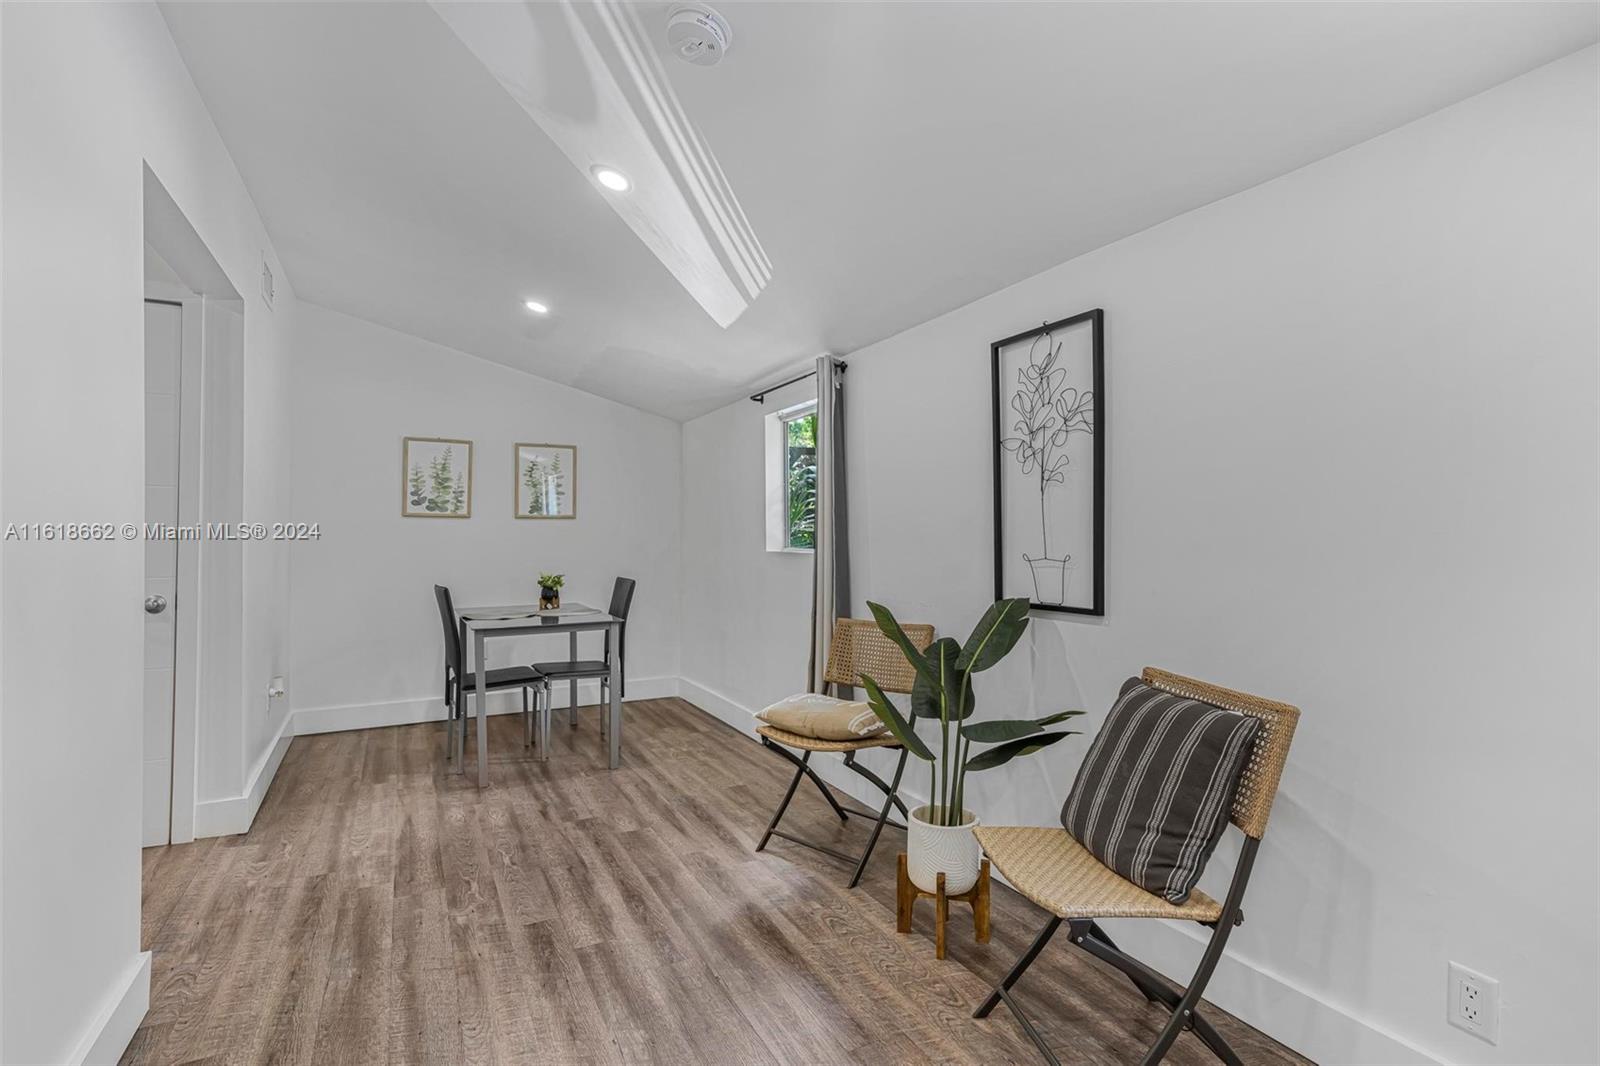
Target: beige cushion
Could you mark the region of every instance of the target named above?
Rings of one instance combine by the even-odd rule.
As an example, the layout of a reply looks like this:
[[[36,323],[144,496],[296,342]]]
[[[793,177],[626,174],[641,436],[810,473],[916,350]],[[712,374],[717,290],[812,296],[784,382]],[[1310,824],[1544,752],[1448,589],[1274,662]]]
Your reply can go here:
[[[815,693],[801,693],[782,700],[764,709],[755,717],[773,726],[803,736],[829,740],[849,741],[874,736],[885,731],[885,727],[865,702],[850,702]]]

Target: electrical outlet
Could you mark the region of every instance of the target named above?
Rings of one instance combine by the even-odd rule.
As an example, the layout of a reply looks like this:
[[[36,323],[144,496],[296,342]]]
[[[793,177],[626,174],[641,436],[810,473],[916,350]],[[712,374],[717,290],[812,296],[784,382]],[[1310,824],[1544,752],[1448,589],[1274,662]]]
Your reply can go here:
[[[1497,1044],[1499,1033],[1499,981],[1455,963],[1450,962],[1448,972],[1447,1022],[1491,1044]]]

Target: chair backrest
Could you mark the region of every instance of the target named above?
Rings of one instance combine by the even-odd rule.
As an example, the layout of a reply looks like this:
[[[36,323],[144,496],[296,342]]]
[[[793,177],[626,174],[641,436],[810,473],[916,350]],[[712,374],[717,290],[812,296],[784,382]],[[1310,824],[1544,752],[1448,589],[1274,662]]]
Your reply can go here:
[[[617,577],[615,581],[609,609],[609,613],[613,616],[626,620],[630,609],[636,582],[633,578]]]
[[[447,587],[435,585],[434,590],[444,632],[445,660],[447,671],[453,671],[458,678],[461,674],[461,651],[459,631],[457,627],[451,594]]]
[[[619,628],[616,652],[619,664],[625,666],[626,624],[636,584],[635,579],[619,576],[615,580],[608,612],[613,616],[622,619],[625,623]],[[625,697],[625,669],[619,685],[618,699]],[[606,635],[608,660],[610,653],[610,635]]]
[[[862,673],[870,675],[883,691],[905,694],[911,692],[915,677],[915,669],[898,646],[881,632],[873,620],[841,618],[836,621],[828,651],[824,680],[834,685],[859,686]],[[916,650],[923,651],[934,641],[934,626],[926,624],[909,623],[900,627]]]
[[[1145,667],[1141,676],[1144,682],[1160,690],[1190,699],[1194,699],[1256,718],[1260,723],[1248,758],[1242,767],[1229,819],[1249,836],[1259,840],[1264,834],[1300,711],[1294,706],[1225,688],[1151,667]]]

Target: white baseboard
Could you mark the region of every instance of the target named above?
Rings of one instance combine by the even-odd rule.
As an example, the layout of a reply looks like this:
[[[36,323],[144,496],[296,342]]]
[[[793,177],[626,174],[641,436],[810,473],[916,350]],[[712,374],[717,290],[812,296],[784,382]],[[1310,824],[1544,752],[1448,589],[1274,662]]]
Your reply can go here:
[[[686,678],[679,678],[679,696],[751,738],[757,738],[755,712],[707,686]],[[839,759],[818,759],[810,765],[828,784],[873,810],[878,810],[884,798],[858,775],[847,770]],[[913,809],[927,800],[915,787],[903,783],[900,792],[908,807]]]
[[[194,834],[196,839],[245,833],[249,830],[293,738],[294,715],[286,713],[276,736],[252,771],[244,793],[238,796],[198,802],[195,809]]]
[[[1289,1047],[1319,1062],[1384,1064],[1388,1066],[1438,1066],[1439,1060],[1398,1036],[1341,1008],[1319,999],[1290,980],[1226,951],[1207,989],[1206,999]],[[1162,921],[1130,921],[1110,924],[1119,943],[1160,972],[1182,985],[1191,978],[1204,945],[1188,928]],[[755,712],[700,682],[679,678],[679,696],[749,736],[755,737]],[[875,810],[881,805],[883,797],[836,759],[816,759],[809,764],[828,784]],[[902,784],[901,795],[910,808],[927,800],[913,785]]]
[[[1288,978],[1225,950],[1207,989],[1205,999],[1315,1062],[1401,1066],[1438,1066],[1444,1062],[1397,1035],[1317,997]],[[1109,932],[1121,947],[1183,986],[1192,977],[1204,948],[1204,941],[1191,929],[1175,922],[1124,920],[1105,920]]]
[[[303,709],[286,714],[276,738],[252,773],[249,785],[243,795],[201,802],[196,805],[195,839],[247,833],[294,736],[443,720],[443,702],[434,696],[415,699]],[[675,677],[630,679],[627,691],[628,699],[652,699],[678,695],[680,681]],[[496,692],[489,696],[489,714],[517,713],[521,710],[520,692]],[[578,703],[584,705],[599,702],[599,681],[579,683]],[[569,706],[570,685],[558,684],[552,690],[552,708],[563,709]]]
[[[702,710],[751,737],[756,738],[754,712],[712,689],[687,678],[679,678],[679,696]]]
[[[442,696],[433,695],[409,699],[368,703],[302,708],[292,713],[293,735],[313,735],[322,733],[420,723],[443,720],[445,713]],[[629,678],[626,689],[627,700],[652,699],[678,695],[680,680],[675,677]],[[492,715],[520,713],[522,696],[518,690],[490,693],[488,713]],[[599,702],[599,681],[580,681],[578,705],[591,705]],[[566,709],[570,704],[570,683],[560,683],[552,685],[551,704],[553,709]]]
[[[98,1066],[117,1063],[133,1038],[149,1007],[151,979],[151,951],[144,951],[139,954],[121,982],[109,997],[68,1059],[72,1066]]]

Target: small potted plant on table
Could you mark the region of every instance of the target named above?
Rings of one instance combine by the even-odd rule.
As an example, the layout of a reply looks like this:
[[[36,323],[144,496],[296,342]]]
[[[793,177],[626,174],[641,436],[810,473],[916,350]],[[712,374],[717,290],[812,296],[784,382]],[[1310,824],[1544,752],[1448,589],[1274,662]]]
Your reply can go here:
[[[560,590],[564,583],[564,575],[560,574],[541,573],[538,578],[538,582],[540,589],[540,598],[539,605],[541,610],[552,610],[560,608]]]
[[[1071,731],[1046,732],[1051,726],[1083,713],[1072,709],[1033,720],[969,721],[975,709],[971,674],[994,667],[1017,643],[1029,622],[1029,601],[1022,598],[996,601],[986,612],[964,644],[948,637],[937,640],[922,653],[913,646],[890,611],[876,602],[868,604],[881,631],[899,646],[917,672],[910,701],[912,719],[905,718],[868,674],[861,675],[872,710],[911,754],[930,763],[929,803],[909,813],[907,854],[911,882],[928,894],[935,893],[938,873],[945,873],[945,893],[953,896],[969,891],[979,878],[981,850],[973,833],[979,817],[964,806],[966,773],[996,767],[1076,734]],[[920,717],[940,722],[940,749],[937,757],[917,734],[913,723]],[[973,755],[972,744],[994,745]]]

